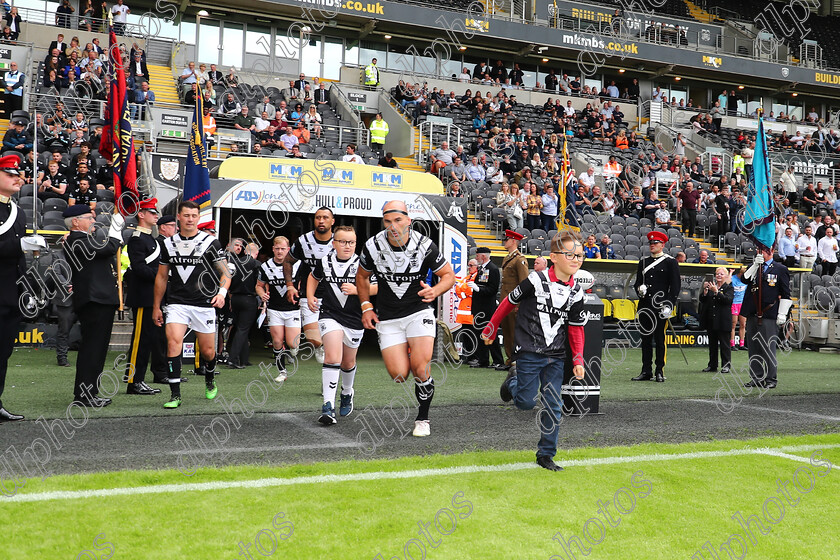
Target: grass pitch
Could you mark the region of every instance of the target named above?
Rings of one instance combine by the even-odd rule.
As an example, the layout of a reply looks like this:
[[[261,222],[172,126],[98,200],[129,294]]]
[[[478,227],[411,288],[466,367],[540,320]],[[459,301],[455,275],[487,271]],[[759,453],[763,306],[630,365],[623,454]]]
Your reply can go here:
[[[557,457],[567,465],[566,472],[553,473],[534,467],[532,452],[486,452],[394,460],[301,465],[281,468],[245,467],[206,469],[189,479],[174,471],[128,472],[54,477],[28,483],[13,499],[2,499],[4,517],[0,556],[17,560],[63,558],[126,558],[135,560],[169,558],[211,559],[280,557],[293,559],[340,558],[518,559],[529,558],[610,558],[635,559],[670,558],[728,558],[728,548],[736,557],[769,559],[838,558],[840,512],[835,503],[840,487],[840,437],[830,435],[689,444],[577,449]],[[751,525],[751,536],[736,519],[738,511]],[[88,497],[71,492],[100,491]],[[706,542],[717,556],[700,549]]]

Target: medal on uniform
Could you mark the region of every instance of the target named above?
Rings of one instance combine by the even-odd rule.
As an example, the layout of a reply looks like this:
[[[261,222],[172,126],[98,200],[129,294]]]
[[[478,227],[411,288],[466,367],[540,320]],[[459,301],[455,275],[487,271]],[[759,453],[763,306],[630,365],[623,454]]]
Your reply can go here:
[[[777,280],[777,275],[773,274],[768,274],[766,277],[768,285],[772,287],[776,286]]]

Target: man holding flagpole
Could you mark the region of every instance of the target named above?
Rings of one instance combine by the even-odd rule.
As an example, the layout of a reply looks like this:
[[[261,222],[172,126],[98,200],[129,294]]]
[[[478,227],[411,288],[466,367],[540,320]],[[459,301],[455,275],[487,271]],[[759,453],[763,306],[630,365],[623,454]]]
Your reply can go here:
[[[752,180],[748,188],[748,197],[744,217],[744,228],[756,244],[759,252],[752,265],[743,276],[746,281],[745,294],[740,314],[746,318],[746,337],[749,342],[749,364],[751,380],[744,385],[748,387],[775,388],[777,384],[777,361],[776,354],[779,328],[784,326],[793,303],[791,299],[789,269],[781,263],[773,260],[773,247],[776,241],[775,228],[775,219],[763,119],[759,117],[759,124],[754,151]]]

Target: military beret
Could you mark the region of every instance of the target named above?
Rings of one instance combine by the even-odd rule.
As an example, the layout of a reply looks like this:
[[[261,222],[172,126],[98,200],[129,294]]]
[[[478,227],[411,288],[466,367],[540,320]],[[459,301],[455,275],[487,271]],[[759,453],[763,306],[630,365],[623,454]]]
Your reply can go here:
[[[72,218],[80,216],[85,214],[92,213],[92,211],[88,205],[84,204],[69,206],[64,210],[62,214],[64,218]]]

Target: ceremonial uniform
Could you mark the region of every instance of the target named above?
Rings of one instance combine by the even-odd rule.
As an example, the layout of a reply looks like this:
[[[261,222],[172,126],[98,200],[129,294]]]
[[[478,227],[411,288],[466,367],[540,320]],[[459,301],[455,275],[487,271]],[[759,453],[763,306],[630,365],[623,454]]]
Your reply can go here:
[[[7,370],[8,360],[12,353],[21,317],[19,305],[20,287],[17,282],[24,275],[25,269],[24,253],[21,247],[21,239],[25,234],[25,214],[10,198],[3,196],[0,200],[0,423],[12,419],[21,419],[23,417],[5,418],[2,398]]]
[[[500,298],[504,298],[518,286],[523,281],[528,277],[529,271],[526,258],[516,249],[507,255],[502,262],[501,275],[501,289]],[[505,317],[501,325],[504,338],[504,345],[507,358],[506,365],[510,366],[514,350],[514,336],[516,321],[516,310]],[[519,235],[519,238],[510,237],[514,239],[521,240],[523,236],[507,229],[506,235],[511,236],[511,234]]]
[[[98,377],[103,370],[111,336],[115,313],[119,304],[116,255],[121,245],[121,234],[113,225],[105,242],[84,231],[71,231],[65,242],[64,251],[65,257],[72,269],[73,305],[81,327],[81,350],[77,358],[74,391],[75,400],[100,406],[111,402],[97,403]],[[86,206],[68,207],[64,217],[78,217],[91,211]]]
[[[493,262],[489,261],[479,267],[476,274],[475,284],[479,287],[479,291],[473,291],[472,298],[472,310],[475,341],[471,343],[476,345],[474,355],[477,362],[477,367],[489,367],[491,358],[494,366],[503,366],[504,362],[498,337],[494,338],[491,345],[484,344],[480,337],[480,333],[489,321],[498,306],[497,296],[501,282],[501,272]],[[510,288],[507,292],[513,291]]]
[[[163,327],[155,324],[152,318],[152,310],[154,302],[154,285],[160,259],[161,248],[159,242],[152,237],[150,230],[139,226],[127,243],[127,251],[130,262],[130,266],[125,275],[126,305],[131,308],[134,323],[126,371],[128,384],[142,384],[145,380],[146,370],[151,358],[151,368],[155,381],[162,381],[168,375],[165,351],[161,353],[161,348],[165,348],[165,332]]]
[[[634,287],[640,298],[637,315],[638,327],[641,336],[642,362],[642,373],[633,380],[650,380],[655,373],[656,381],[664,381],[664,367],[666,362],[667,348],[665,341],[667,322],[676,304],[681,283],[678,262],[668,254],[663,253],[656,257],[648,256],[639,261]],[[668,240],[663,232],[654,231],[648,234],[648,239],[663,243]],[[656,354],[654,371],[653,364],[654,348]]]
[[[786,317],[792,303],[790,299],[790,277],[788,268],[776,260],[760,264],[760,272],[756,270],[756,274],[746,278],[750,271],[745,274],[746,288],[740,315],[746,317],[746,336],[748,343],[750,374],[753,384],[775,387],[777,379],[777,365],[776,350],[779,339],[778,332],[780,324]]]

